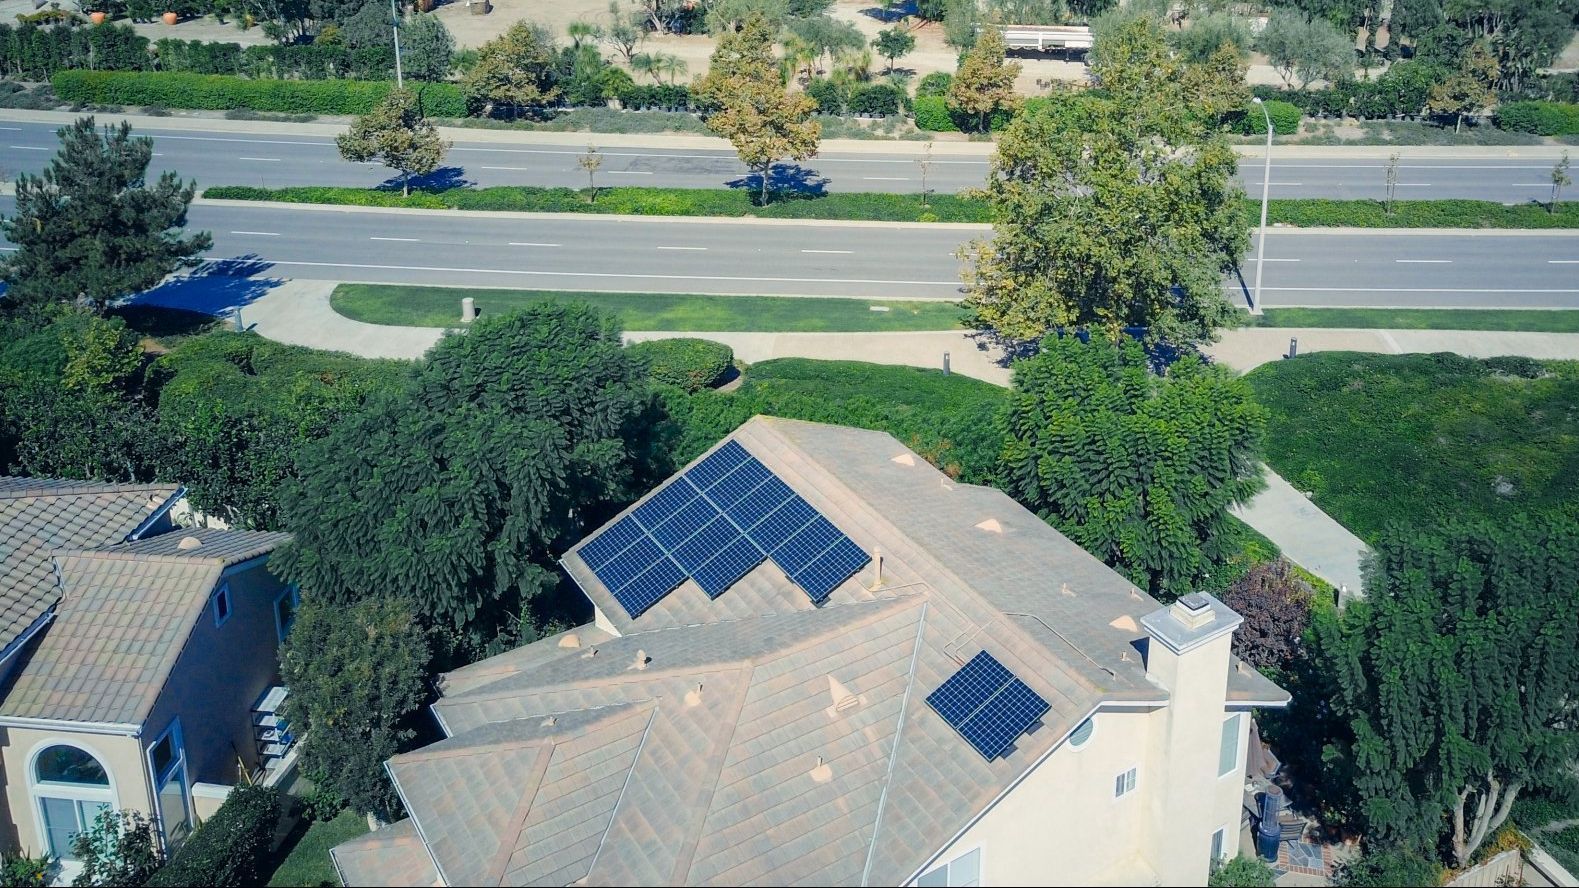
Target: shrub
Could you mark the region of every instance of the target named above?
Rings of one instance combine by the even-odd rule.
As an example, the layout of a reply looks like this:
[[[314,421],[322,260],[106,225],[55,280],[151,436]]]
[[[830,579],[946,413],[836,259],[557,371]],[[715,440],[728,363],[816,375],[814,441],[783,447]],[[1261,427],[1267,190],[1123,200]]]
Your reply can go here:
[[[615,96],[626,110],[645,110],[688,111],[697,110],[688,86],[674,84],[643,85],[633,83],[627,86],[621,85]]]
[[[313,81],[277,80],[255,80],[232,76],[153,72],[101,72],[72,70],[57,72],[50,81],[61,100],[79,104],[150,105],[182,109],[225,110],[243,108],[260,111],[300,114],[367,114],[394,86],[388,81],[333,80]],[[428,84],[418,87],[425,114],[432,117],[464,117],[466,103],[458,87],[451,84]]]
[[[640,361],[654,381],[679,387],[690,393],[713,387],[721,381],[733,363],[733,352],[728,346],[714,341],[697,338],[672,338],[636,343],[629,347],[632,357]]]
[[[49,857],[30,858],[23,856],[7,855],[0,865],[0,884],[10,888],[43,888],[50,883],[50,878],[54,869],[54,861]]]
[[[271,788],[253,785],[235,787],[219,809],[193,833],[166,864],[153,874],[146,884],[150,886],[174,886],[201,885],[227,888],[260,884],[261,863],[272,847],[273,835],[281,813],[281,805],[278,792]]]
[[[1537,379],[1547,374],[1547,368],[1540,360],[1525,356],[1509,355],[1511,356],[1498,356],[1485,359],[1485,364],[1487,368],[1495,373],[1529,379]]]
[[[844,113],[847,97],[845,91],[837,84],[828,78],[814,78],[805,87],[806,94],[816,102],[821,113],[836,115]]]
[[[75,68],[142,70],[151,67],[152,59],[148,51],[148,40],[127,26],[109,24],[92,27],[58,26],[48,27],[25,23],[15,26],[0,24],[0,77],[12,76],[29,80],[43,80],[59,70]]]
[[[1333,884],[1347,888],[1411,888],[1415,886],[1436,886],[1442,883],[1442,869],[1439,865],[1402,850],[1377,850],[1367,849],[1363,855],[1338,864],[1332,878]]]
[[[914,101],[914,117],[917,128],[925,131],[942,132],[957,132],[959,129],[948,109],[944,97],[927,95],[919,97]]]
[[[916,92],[917,97],[945,97],[952,83],[953,77],[952,73],[939,71],[927,74],[919,82]]]
[[[1207,884],[1213,888],[1269,888],[1275,884],[1276,873],[1272,868],[1258,857],[1236,856],[1230,860],[1214,867]]]
[[[1274,132],[1279,135],[1292,135],[1298,132],[1302,114],[1301,108],[1291,103],[1278,100],[1264,100],[1266,115],[1270,117]],[[1253,104],[1248,107],[1231,115],[1230,126],[1236,132],[1247,135],[1264,135],[1266,130],[1266,120],[1260,107]]]
[[[1495,125],[1502,129],[1519,132],[1533,133],[1544,136],[1569,135],[1579,135],[1579,104],[1542,101],[1522,101],[1500,105],[1495,114]]]
[[[900,92],[894,86],[884,83],[875,83],[856,88],[852,93],[849,100],[849,110],[855,114],[884,115],[898,113],[901,103]]]

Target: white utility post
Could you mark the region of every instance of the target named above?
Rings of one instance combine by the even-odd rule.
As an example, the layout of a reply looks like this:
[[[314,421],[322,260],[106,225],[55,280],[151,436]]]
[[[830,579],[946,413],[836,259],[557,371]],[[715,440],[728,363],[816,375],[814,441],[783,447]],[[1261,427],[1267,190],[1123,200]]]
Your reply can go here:
[[[1260,221],[1259,241],[1255,279],[1250,309],[1252,314],[1260,314],[1262,310],[1261,288],[1265,257],[1265,249],[1271,168],[1270,157],[1272,146],[1273,128],[1269,113],[1261,97],[1255,97],[1251,100],[1262,110],[1266,124],[1267,139],[1266,143]]]
[[[397,81],[397,88],[403,88],[403,76],[399,32],[400,14],[397,6],[398,0],[391,0],[392,24],[394,35],[394,46]]]

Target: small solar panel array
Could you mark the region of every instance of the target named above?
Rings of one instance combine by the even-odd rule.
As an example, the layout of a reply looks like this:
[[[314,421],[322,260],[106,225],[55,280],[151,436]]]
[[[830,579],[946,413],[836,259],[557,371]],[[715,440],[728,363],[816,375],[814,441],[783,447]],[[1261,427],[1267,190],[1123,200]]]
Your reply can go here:
[[[583,546],[578,554],[632,618],[639,616],[690,577],[712,598],[716,598],[769,557],[816,603],[824,602],[833,590],[869,562],[870,556],[733,439],[674,480],[669,485]]]
[[[988,761],[998,758],[1051,708],[1046,701],[987,652],[982,651],[927,697],[927,703]]]

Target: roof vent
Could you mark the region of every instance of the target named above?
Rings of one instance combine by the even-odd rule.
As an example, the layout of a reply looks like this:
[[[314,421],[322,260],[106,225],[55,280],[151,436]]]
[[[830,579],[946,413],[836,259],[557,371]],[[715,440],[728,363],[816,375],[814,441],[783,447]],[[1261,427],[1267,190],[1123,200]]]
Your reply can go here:
[[[837,718],[840,714],[864,704],[865,700],[851,691],[832,675],[827,675],[829,693],[832,705],[824,711],[830,719]]]
[[[909,467],[915,467],[915,457],[910,453],[906,452],[892,458],[891,462]]]
[[[1197,629],[1210,623],[1214,616],[1210,602],[1205,596],[1199,593],[1190,593],[1177,600],[1170,608],[1170,613],[1176,621],[1190,629]]]
[[[820,784],[829,782],[832,778],[832,770],[830,765],[826,764],[822,756],[818,756],[816,766],[809,772],[808,776],[815,782]]]
[[[550,715],[541,723],[542,726],[547,727],[552,727],[557,724],[557,720],[556,716]]]
[[[194,536],[187,535],[181,538],[177,544],[178,549],[184,551],[189,551],[199,548],[202,544],[201,540]]]
[[[999,534],[1003,533],[1003,525],[995,518],[988,518],[974,525],[976,529]]]
[[[587,650],[582,656],[582,658],[594,658],[597,654],[597,649],[595,646],[587,649]]]
[[[873,581],[869,589],[874,591],[882,587],[883,583],[883,556],[880,549],[874,548],[872,555],[874,567],[874,576]]]
[[[1066,597],[1075,597],[1076,593],[1071,588],[1067,582],[1061,583],[1060,594]]]
[[[638,671],[643,671],[651,661],[651,657],[647,656],[644,650],[638,650],[636,656],[633,668]]]
[[[699,681],[695,688],[684,695],[683,702],[686,707],[693,707],[700,705],[703,686]]]
[[[1111,621],[1108,625],[1113,628],[1123,631],[1132,633],[1141,631],[1136,621],[1132,616],[1127,615],[1123,615]]]
[[[558,647],[563,648],[580,648],[579,637],[573,633],[568,633],[562,636],[558,643]]]
[[[149,511],[157,510],[161,504],[160,498],[156,495],[151,494],[148,498],[145,504],[145,509]]]

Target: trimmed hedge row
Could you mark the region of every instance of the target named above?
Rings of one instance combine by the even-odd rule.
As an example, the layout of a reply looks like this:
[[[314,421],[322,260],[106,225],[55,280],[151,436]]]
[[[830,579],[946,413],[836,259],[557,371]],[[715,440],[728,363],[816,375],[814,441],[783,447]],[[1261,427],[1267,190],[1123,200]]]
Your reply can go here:
[[[103,72],[72,70],[57,72],[50,81],[57,96],[71,103],[166,107],[211,110],[249,109],[257,111],[300,114],[363,114],[371,110],[395,85],[387,81],[323,80],[314,81],[254,80],[230,76],[151,72]],[[466,102],[461,90],[451,83],[418,85],[424,112],[431,117],[466,117]]]
[[[721,381],[733,363],[734,355],[730,346],[711,340],[698,338],[671,338],[635,343],[627,347],[632,357],[641,362],[653,380],[660,383],[677,386],[690,393],[713,387]]]
[[[1579,104],[1544,101],[1520,101],[1502,105],[1496,110],[1495,123],[1500,129],[1548,136],[1565,135],[1579,135]]]
[[[215,886],[219,888],[236,888],[260,884],[260,871],[265,857],[271,850],[273,835],[281,814],[281,803],[277,790],[257,785],[235,787],[216,812],[198,828],[165,864],[150,877],[146,884],[152,888],[160,886]]]
[[[340,78],[374,80],[391,79],[394,73],[394,60],[392,47],[366,47],[355,50],[342,46],[309,44],[243,46],[233,43],[165,38],[155,42],[154,51],[158,70],[171,73],[217,74],[269,78],[318,80]]]
[[[1278,100],[1264,100],[1263,106],[1266,110],[1266,116],[1262,114],[1261,108],[1253,104],[1241,111],[1235,112],[1229,116],[1228,125],[1234,132],[1244,135],[1264,135],[1266,131],[1266,118],[1270,117],[1274,133],[1278,135],[1292,135],[1297,133],[1303,115],[1300,108],[1290,103]]]

